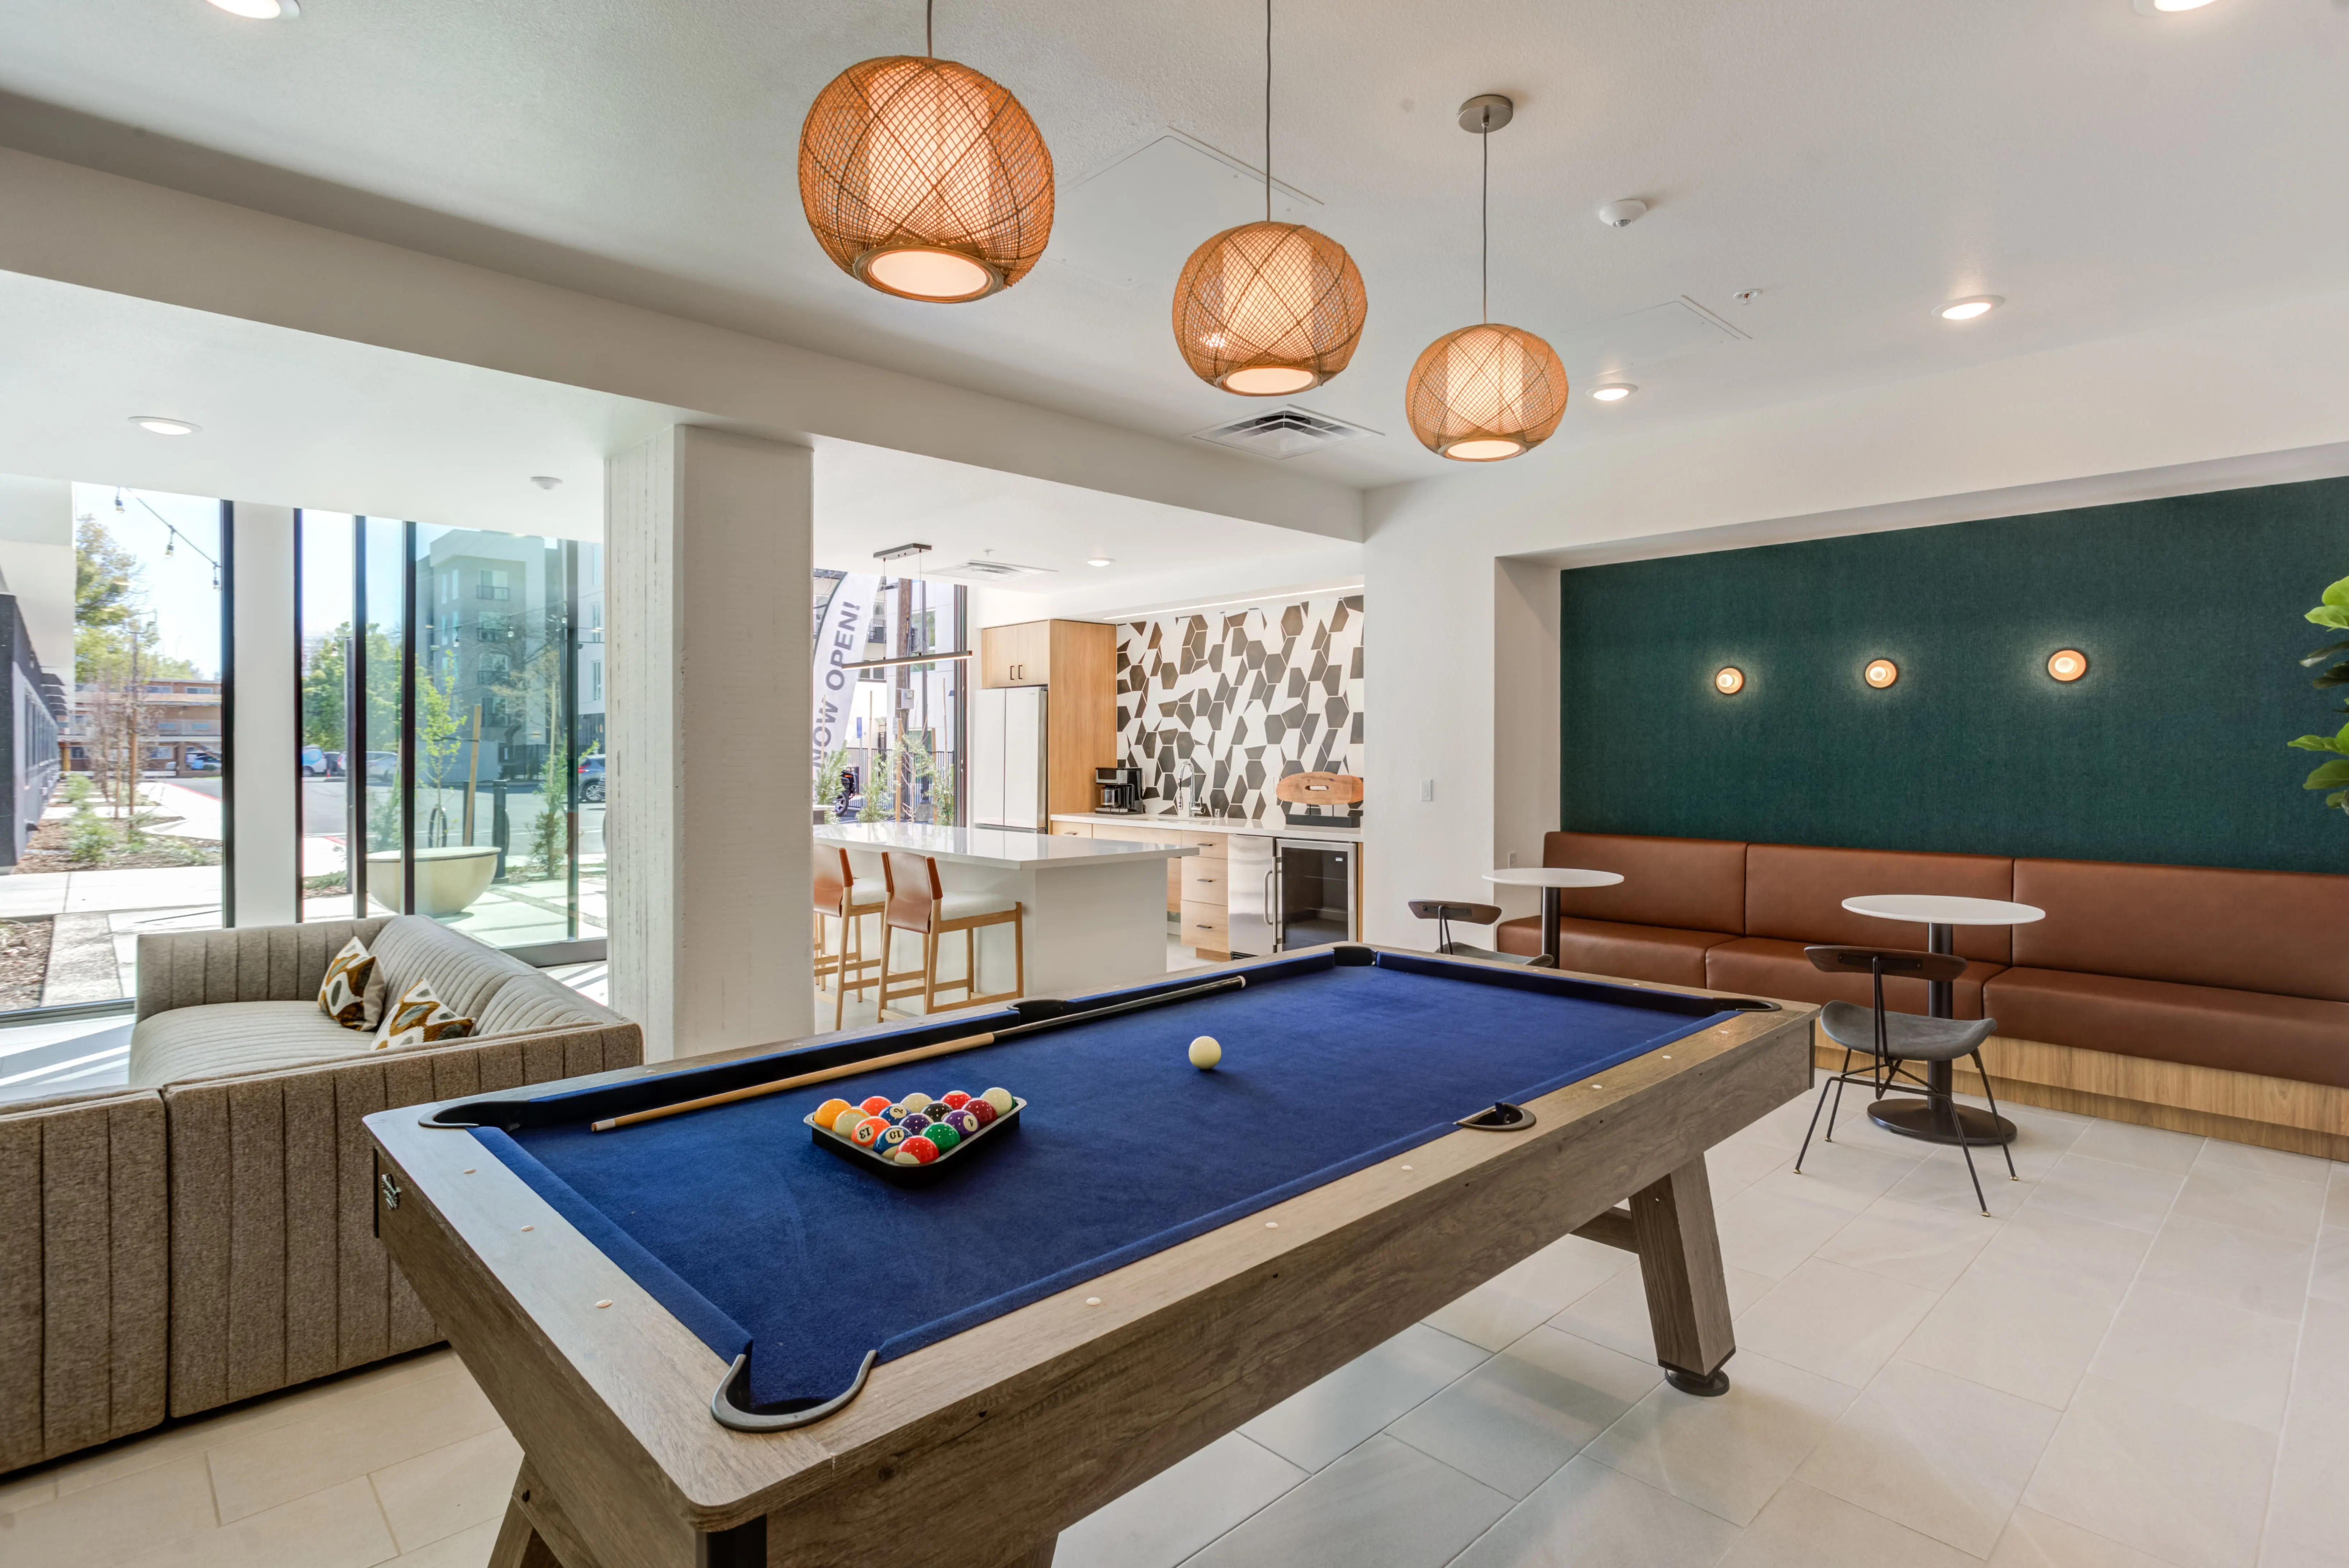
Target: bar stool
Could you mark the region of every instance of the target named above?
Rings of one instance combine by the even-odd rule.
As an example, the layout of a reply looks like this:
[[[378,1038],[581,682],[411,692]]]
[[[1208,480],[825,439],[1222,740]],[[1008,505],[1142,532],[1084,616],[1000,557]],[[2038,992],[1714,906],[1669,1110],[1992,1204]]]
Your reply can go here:
[[[934,858],[892,850],[883,858],[887,903],[884,913],[880,1006],[885,1012],[890,1002],[921,994],[925,1014],[937,1011],[936,994],[940,989],[964,991],[963,1000],[949,1005],[947,1010],[1009,1000],[1024,995],[1024,930],[1021,903],[999,894],[973,892],[945,893]],[[983,995],[977,991],[976,932],[983,927],[1010,924],[1015,942],[1015,983],[1012,990]],[[966,935],[966,979],[941,983],[936,976],[938,939],[958,931]],[[890,967],[895,934],[900,931],[921,937],[924,957],[920,968],[895,973]],[[898,981],[920,982],[895,989]]]
[[[1820,1098],[1794,1168],[1798,1174],[1822,1109],[1827,1109],[1826,1140],[1831,1141],[1842,1087],[1847,1081],[1868,1083],[1879,1097],[1904,1089],[1924,1094],[1938,1120],[1947,1120],[1948,1140],[1961,1147],[1982,1215],[1990,1215],[1971,1154],[1971,1141],[1948,1099],[1931,1094],[1926,1081],[1902,1070],[1905,1063],[1948,1063],[1971,1055],[1995,1118],[1998,1111],[1979,1047],[1998,1027],[1994,1018],[1970,1021],[1887,1012],[1883,984],[1886,975],[1915,977],[1930,983],[1951,983],[1963,975],[1968,961],[1953,954],[1824,944],[1805,947],[1805,955],[1824,974],[1867,972],[1873,981],[1873,1009],[1840,1001],[1827,1001],[1819,1016],[1820,1030],[1846,1050],[1842,1067],[1821,1085]],[[1851,1070],[1854,1053],[1866,1053],[1869,1064],[1864,1073]],[[2018,1180],[2010,1150],[2002,1142],[2012,1180]],[[1834,1088],[1835,1109],[1826,1109],[1829,1088]]]
[[[835,1030],[843,1026],[846,994],[853,984],[861,1002],[863,991],[874,983],[864,972],[881,965],[879,960],[864,956],[861,918],[884,913],[886,902],[885,888],[855,880],[846,850],[817,847],[812,861],[812,903],[815,928],[813,977],[820,990],[827,975],[835,976]],[[841,922],[841,948],[835,954],[827,946],[826,918]]]

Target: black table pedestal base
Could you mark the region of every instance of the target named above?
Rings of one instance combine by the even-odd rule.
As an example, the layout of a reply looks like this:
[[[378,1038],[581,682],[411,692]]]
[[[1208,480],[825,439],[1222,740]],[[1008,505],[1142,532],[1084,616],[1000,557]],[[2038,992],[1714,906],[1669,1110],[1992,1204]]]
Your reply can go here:
[[[1977,1147],[2010,1143],[2017,1135],[2015,1124],[2002,1117],[1995,1117],[1983,1110],[1961,1105],[1952,1108],[1964,1136],[1951,1126],[1950,1112],[1934,1108],[1928,1100],[1905,1097],[1875,1101],[1868,1107],[1868,1117],[1878,1125],[1899,1135],[1953,1146],[1962,1142]]]

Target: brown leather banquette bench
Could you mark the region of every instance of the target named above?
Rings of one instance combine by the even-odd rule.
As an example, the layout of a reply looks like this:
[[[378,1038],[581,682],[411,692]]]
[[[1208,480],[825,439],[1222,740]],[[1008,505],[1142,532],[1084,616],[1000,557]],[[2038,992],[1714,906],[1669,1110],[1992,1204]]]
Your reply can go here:
[[[2349,1161],[2349,876],[1957,854],[1901,852],[1558,831],[1545,839],[1544,864],[1619,872],[1621,885],[1561,893],[1560,967],[1574,971],[1810,1002],[1868,1002],[1868,976],[1823,975],[1802,957],[1806,943],[1923,948],[1923,926],[1855,915],[1840,901],[1864,893],[1927,892],[2011,900],[2044,909],[2044,920],[2013,927],[1959,927],[1955,950],[1970,963],[1953,995],[1958,1016],[1999,1020],[1982,1052],[1999,1098]],[[1537,918],[1502,924],[1500,949],[1527,955],[1540,949]],[[1922,982],[1889,980],[1888,1005],[1907,1012],[1927,1011]]]

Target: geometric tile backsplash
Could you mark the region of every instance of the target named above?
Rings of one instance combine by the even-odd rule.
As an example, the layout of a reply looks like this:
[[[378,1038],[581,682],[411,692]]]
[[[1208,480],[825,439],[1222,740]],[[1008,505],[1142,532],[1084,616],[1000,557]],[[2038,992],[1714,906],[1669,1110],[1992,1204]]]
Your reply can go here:
[[[1273,787],[1278,779],[1305,770],[1360,775],[1362,762],[1362,596],[1358,592],[1223,613],[1193,614],[1123,624],[1118,627],[1117,694],[1120,762],[1142,769],[1145,810],[1188,800],[1176,781],[1186,760],[1205,772],[1206,804],[1217,813],[1279,821]]]

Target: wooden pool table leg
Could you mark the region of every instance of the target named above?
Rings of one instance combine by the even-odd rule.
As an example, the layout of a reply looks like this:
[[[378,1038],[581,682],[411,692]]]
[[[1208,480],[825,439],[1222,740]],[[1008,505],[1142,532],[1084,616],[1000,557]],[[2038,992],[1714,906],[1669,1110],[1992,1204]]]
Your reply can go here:
[[[520,1469],[503,1520],[490,1555],[488,1568],[604,1568],[597,1559],[588,1552],[526,1459]]]
[[[1731,1315],[1705,1162],[1702,1155],[1631,1197],[1629,1206],[1633,1234],[1640,1262],[1658,1357],[1671,1385],[1684,1393],[1711,1397],[1726,1392],[1730,1383],[1722,1367],[1735,1351]]]

